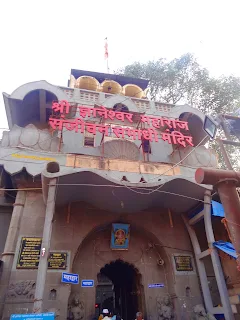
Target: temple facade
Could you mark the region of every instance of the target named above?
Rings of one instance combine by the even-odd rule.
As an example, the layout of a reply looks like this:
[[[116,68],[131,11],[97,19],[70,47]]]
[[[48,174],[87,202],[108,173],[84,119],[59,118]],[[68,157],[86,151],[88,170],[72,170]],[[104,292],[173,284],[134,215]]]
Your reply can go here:
[[[137,311],[143,312],[145,319],[189,319],[198,312],[196,306],[203,305],[207,312],[226,319],[237,317],[237,305],[229,297],[237,295],[239,278],[235,261],[223,253],[221,257],[213,244],[216,240],[228,240],[228,234],[219,218],[211,216],[212,188],[195,182],[195,170],[200,167],[217,167],[217,158],[214,152],[206,147],[207,137],[203,128],[204,114],[189,105],[172,105],[148,100],[146,96],[148,81],[121,76],[73,70],[67,87],[54,86],[43,80],[24,84],[10,94],[3,94],[10,131],[4,131],[0,147],[1,185],[0,210],[0,249],[1,253],[0,310],[2,319],[9,319],[11,314],[34,313],[53,311],[58,319],[87,320],[97,319],[103,308],[118,309],[124,320],[134,320]]]

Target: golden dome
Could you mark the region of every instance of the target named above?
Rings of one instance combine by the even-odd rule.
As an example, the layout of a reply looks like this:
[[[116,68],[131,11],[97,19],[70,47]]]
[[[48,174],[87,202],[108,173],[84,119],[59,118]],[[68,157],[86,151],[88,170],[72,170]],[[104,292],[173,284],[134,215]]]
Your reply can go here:
[[[122,92],[122,87],[118,82],[111,80],[106,80],[101,83],[101,91],[105,93],[117,94],[121,94]]]
[[[132,84],[125,84],[127,85],[123,86],[123,94],[126,96],[133,97],[141,99],[141,98],[145,97],[145,93],[144,92],[139,86]]]
[[[76,88],[88,90],[94,91],[98,91],[100,87],[98,80],[93,77],[87,76],[81,76],[76,80],[75,87]]]

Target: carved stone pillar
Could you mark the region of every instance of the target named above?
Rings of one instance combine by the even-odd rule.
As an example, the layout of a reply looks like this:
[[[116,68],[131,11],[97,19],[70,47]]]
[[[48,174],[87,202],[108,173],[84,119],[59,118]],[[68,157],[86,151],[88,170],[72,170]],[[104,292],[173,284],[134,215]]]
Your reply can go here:
[[[0,318],[2,318],[3,308],[4,308],[5,298],[8,287],[15,254],[16,247],[19,234],[19,229],[25,203],[26,197],[26,191],[18,191],[14,205],[12,216],[5,245],[4,251],[2,255],[3,267],[1,278],[0,287]]]

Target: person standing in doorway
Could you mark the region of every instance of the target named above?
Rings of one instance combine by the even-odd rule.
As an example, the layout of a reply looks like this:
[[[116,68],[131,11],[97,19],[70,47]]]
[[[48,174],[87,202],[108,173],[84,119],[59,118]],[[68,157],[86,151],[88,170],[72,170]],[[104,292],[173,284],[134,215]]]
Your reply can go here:
[[[102,311],[103,315],[103,320],[111,320],[110,315],[109,317],[110,314],[108,309],[103,309],[103,313]]]
[[[115,309],[113,313],[113,315],[112,320],[123,320],[120,315],[119,311],[116,309]]]
[[[142,312],[137,312],[136,315],[136,319],[134,320],[144,320],[143,317],[143,316]]]

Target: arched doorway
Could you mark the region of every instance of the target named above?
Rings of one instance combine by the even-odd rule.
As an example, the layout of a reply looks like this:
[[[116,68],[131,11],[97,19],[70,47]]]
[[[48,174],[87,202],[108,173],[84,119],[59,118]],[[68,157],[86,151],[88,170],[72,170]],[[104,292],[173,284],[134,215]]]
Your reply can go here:
[[[135,319],[136,312],[140,310],[143,311],[144,309],[144,293],[143,288],[141,284],[141,275],[137,269],[132,265],[119,259],[117,260],[105,265],[100,271],[100,278],[109,279],[108,283],[106,280],[105,285],[100,283],[96,289],[96,306],[101,310],[105,308],[110,309],[111,312],[115,309],[119,311],[121,316],[125,320],[130,320]]]
[[[98,284],[96,288],[95,309],[95,315],[98,320],[98,318],[103,309],[108,309],[112,311],[115,305],[114,300],[113,284],[111,280],[104,274],[100,272],[97,276],[97,282]]]
[[[71,290],[71,294],[78,294],[80,300],[84,307],[86,319],[97,319],[104,306],[100,305],[102,300],[108,299],[105,303],[119,307],[115,304],[117,292],[117,275],[121,279],[124,274],[131,284],[130,289],[131,294],[130,298],[122,294],[122,301],[124,297],[133,303],[132,311],[128,311],[129,307],[127,305],[127,316],[124,311],[121,315],[124,320],[135,320],[135,308],[143,312],[145,320],[147,317],[157,318],[157,299],[174,293],[173,273],[169,259],[159,240],[150,233],[146,228],[137,227],[131,222],[131,232],[129,249],[121,251],[110,249],[111,233],[112,224],[101,225],[97,227],[88,234],[79,247],[73,260],[72,269],[73,273],[79,274],[80,280],[79,285],[72,286]],[[90,288],[81,287],[81,279],[90,279],[94,280],[94,287]],[[156,289],[149,288],[149,284],[153,284],[158,283],[164,284],[163,287]],[[165,264],[159,265],[159,259],[163,260]]]

